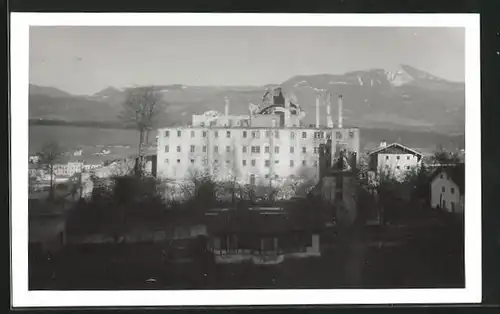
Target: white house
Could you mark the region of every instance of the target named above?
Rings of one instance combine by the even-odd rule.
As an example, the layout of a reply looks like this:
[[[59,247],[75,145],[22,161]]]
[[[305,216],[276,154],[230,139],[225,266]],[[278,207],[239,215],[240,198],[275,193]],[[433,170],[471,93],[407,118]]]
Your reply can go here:
[[[40,157],[36,155],[31,155],[33,156],[29,156],[29,163],[33,164],[37,164],[40,160]]]
[[[76,161],[74,162],[69,162],[65,164],[55,164],[54,167],[54,174],[58,176],[62,176],[69,177],[73,175],[82,171],[84,165],[83,161]]]
[[[431,206],[435,208],[440,208],[448,212],[463,213],[464,207],[465,177],[464,164],[462,163],[455,166],[442,167],[436,170],[431,179]]]
[[[73,156],[82,156],[83,154],[83,149],[78,149],[73,152]]]
[[[369,153],[369,168],[370,170],[379,174],[384,173],[390,174],[399,179],[403,178],[406,173],[414,168],[418,168],[420,166],[423,154],[415,150],[398,143],[393,143],[388,145],[384,140],[377,149],[373,150]]]
[[[89,172],[95,169],[99,168],[103,166],[103,163],[84,163],[82,167],[82,170],[85,172]]]

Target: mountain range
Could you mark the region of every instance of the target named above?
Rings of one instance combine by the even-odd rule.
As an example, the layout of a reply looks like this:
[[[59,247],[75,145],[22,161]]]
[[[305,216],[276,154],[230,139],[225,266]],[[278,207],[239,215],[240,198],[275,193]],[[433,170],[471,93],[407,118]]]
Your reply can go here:
[[[365,128],[377,128],[395,130],[412,130],[436,132],[447,134],[463,134],[465,127],[465,83],[446,80],[408,65],[400,65],[393,71],[377,69],[349,72],[341,75],[325,74],[296,76],[278,84],[270,84],[262,86],[189,86],[180,84],[156,86],[166,104],[165,110],[160,117],[161,126],[185,124],[190,123],[192,114],[211,110],[224,111],[224,96],[230,99],[230,114],[244,114],[248,112],[249,102],[259,103],[266,89],[279,86],[300,104],[307,113],[304,121],[307,125],[315,122],[315,101],[317,96],[329,92],[332,96],[332,116],[336,120],[337,104],[335,95],[342,95],[343,99],[344,125]],[[45,87],[30,84],[29,95],[29,116],[31,121],[55,121],[80,124],[87,122],[119,125],[118,113],[125,98],[124,88],[108,87],[92,95],[73,95],[53,87]],[[321,105],[321,118],[325,117],[325,107]]]

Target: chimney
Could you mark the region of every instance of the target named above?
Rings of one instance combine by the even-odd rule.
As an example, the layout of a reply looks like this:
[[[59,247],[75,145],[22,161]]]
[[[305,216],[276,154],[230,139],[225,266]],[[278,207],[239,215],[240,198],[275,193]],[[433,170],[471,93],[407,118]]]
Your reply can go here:
[[[228,116],[229,114],[229,101],[228,97],[226,97],[224,98],[225,104],[225,116]]]
[[[333,128],[333,122],[331,116],[331,96],[329,92],[327,95],[327,105],[326,109],[327,115],[326,120],[326,124],[328,128]]]
[[[381,140],[380,147],[386,147],[387,145],[386,141],[384,139],[382,142]]]
[[[284,97],[285,101],[285,105],[284,103],[285,108],[284,119],[284,126],[288,127],[290,124],[290,115],[291,117],[290,108],[290,99],[288,95]]]
[[[320,101],[319,96],[317,96],[316,101],[316,122],[315,127],[318,128],[319,128],[320,120],[320,114],[319,109]]]
[[[343,100],[342,95],[339,95],[338,100],[338,128],[342,128],[342,114]]]

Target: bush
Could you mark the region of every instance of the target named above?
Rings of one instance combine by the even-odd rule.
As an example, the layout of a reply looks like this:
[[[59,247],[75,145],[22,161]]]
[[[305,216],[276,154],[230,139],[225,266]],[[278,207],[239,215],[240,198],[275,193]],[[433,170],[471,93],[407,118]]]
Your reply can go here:
[[[67,226],[69,233],[101,233],[116,236],[125,232],[130,229],[147,224],[163,224],[166,220],[166,205],[157,187],[158,183],[156,179],[148,177],[140,177],[126,175],[122,176],[116,176],[107,182],[94,178],[94,189],[91,200],[87,202],[80,202],[70,211]]]

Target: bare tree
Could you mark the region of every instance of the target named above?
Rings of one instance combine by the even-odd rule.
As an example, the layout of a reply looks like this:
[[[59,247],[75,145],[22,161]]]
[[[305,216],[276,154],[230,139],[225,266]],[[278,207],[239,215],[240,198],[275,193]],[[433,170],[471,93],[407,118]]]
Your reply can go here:
[[[297,175],[297,185],[295,189],[295,194],[304,196],[310,193],[311,191],[317,184],[315,177],[316,175],[316,168],[309,166],[303,166],[298,169]]]
[[[431,173],[423,164],[417,167],[413,167],[405,173],[404,182],[408,184],[413,188],[412,193],[412,197],[416,198],[416,199],[424,204],[430,200],[430,193],[429,180]]]
[[[357,173],[358,182],[363,186],[365,187],[369,187],[370,183],[369,179],[371,174],[370,175],[369,161],[369,157],[366,155],[361,155],[358,162],[357,167],[358,172]]]
[[[225,179],[221,184],[223,186],[224,194],[228,191],[231,196],[231,202],[233,207],[237,206],[236,205],[237,192],[239,191],[239,196],[241,200],[243,193],[242,188],[238,182],[241,175],[241,171],[239,167],[237,151],[238,147],[233,139],[230,147],[230,151],[226,153],[226,159],[229,163],[225,170],[226,170],[227,175]]]
[[[136,165],[136,174],[141,176],[143,168],[143,145],[148,143],[150,131],[157,126],[159,113],[160,114],[164,107],[161,101],[161,97],[160,95],[153,86],[146,86],[142,87],[137,87],[128,89],[121,113],[120,112],[120,117],[128,126],[133,127],[139,132],[138,155],[138,159]]]
[[[56,163],[60,160],[64,153],[61,146],[56,142],[49,142],[42,146],[41,150],[36,154],[39,158],[38,165],[44,170],[48,171],[50,178],[49,195],[49,199],[52,200],[54,195],[53,179],[54,173],[54,167]]]
[[[118,160],[108,166],[110,174],[115,177],[126,176],[132,175],[134,171],[134,162],[133,162],[129,160]]]

